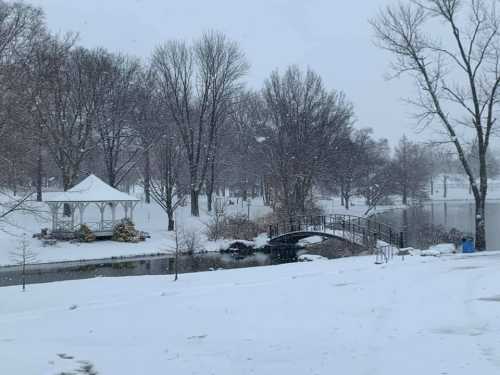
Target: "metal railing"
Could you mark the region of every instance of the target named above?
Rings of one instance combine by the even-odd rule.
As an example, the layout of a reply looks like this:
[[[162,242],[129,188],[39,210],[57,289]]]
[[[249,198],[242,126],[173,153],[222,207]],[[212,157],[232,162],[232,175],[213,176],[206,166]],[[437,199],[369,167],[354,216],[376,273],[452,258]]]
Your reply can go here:
[[[398,248],[404,248],[404,233],[396,230],[386,224],[378,222],[372,219],[350,215],[346,215],[336,214],[337,215],[319,216],[298,216],[273,224],[269,225],[269,237],[272,239],[294,232],[315,232],[333,235],[358,244],[371,250],[375,250],[378,246],[391,245]]]

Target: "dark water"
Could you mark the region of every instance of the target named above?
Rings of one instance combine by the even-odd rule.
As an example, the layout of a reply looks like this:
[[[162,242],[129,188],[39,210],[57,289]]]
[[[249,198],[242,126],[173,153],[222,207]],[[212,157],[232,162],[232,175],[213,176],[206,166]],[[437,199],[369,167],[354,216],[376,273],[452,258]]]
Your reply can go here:
[[[376,215],[377,219],[390,225],[401,228],[406,234],[406,245],[420,248],[428,246],[430,241],[437,243],[440,239],[436,236],[432,238],[439,230],[430,230],[431,225],[434,229],[440,228],[444,231],[449,231],[454,229],[469,235],[473,235],[474,231],[474,227],[475,211],[473,203],[455,202],[438,202],[434,203],[427,203],[420,206],[416,206],[403,210],[395,210]],[[486,207],[487,233],[487,246],[489,250],[500,250],[500,202],[489,202]]]
[[[28,266],[26,278],[26,283],[42,283],[58,281],[84,279],[98,277],[109,277],[171,274],[175,273],[175,257],[170,256],[166,257],[153,257],[130,260],[96,261],[59,263],[54,265],[36,265]],[[178,273],[185,273],[251,267],[268,265],[272,263],[270,257],[260,253],[242,258],[236,258],[228,254],[207,253],[190,256],[178,256]],[[0,286],[20,285],[22,281],[22,274],[18,268],[8,267],[0,269]]]

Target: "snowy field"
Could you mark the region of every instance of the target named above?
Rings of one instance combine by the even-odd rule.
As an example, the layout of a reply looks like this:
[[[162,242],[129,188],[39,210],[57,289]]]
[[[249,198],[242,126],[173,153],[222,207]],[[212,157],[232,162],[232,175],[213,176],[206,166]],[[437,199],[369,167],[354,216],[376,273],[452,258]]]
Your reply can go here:
[[[411,257],[403,262],[397,259],[385,266],[374,266],[372,257],[347,258],[334,261],[319,261],[268,267],[181,275],[177,283],[167,276],[97,279],[28,286],[27,292],[22,293],[19,287],[0,288],[0,374],[53,375],[79,368],[79,361],[90,361],[100,375],[175,374],[212,374],[223,375],[246,374],[272,375],[337,374],[362,375],[435,375],[499,375],[500,369],[500,253],[485,253],[471,256]]]

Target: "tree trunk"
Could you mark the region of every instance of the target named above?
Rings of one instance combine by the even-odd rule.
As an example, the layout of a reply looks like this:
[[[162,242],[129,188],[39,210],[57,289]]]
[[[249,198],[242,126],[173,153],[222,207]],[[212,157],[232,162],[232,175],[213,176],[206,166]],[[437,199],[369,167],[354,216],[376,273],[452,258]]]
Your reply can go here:
[[[482,251],[486,250],[487,246],[486,239],[486,214],[485,209],[487,192],[488,188],[488,174],[486,156],[486,147],[480,147],[480,153],[479,157],[480,163],[480,190],[479,194],[476,194],[476,216],[475,221],[476,227],[476,231],[475,238],[476,236],[475,246],[478,251]]]
[[[41,138],[38,143],[37,156],[36,180],[36,192],[37,198],[35,199],[39,202],[43,201],[42,200],[42,178],[43,170],[42,172],[43,167],[42,150],[42,145]]]
[[[443,178],[443,198],[447,199],[447,182],[448,176],[445,175]]]
[[[191,189],[190,195],[191,199],[191,215],[197,217],[200,215],[199,212],[199,191],[194,189]]]
[[[168,231],[174,231],[175,225],[174,219],[173,218],[173,214],[169,214],[171,215],[168,215]]]
[[[145,199],[145,203],[150,204],[151,200],[151,164],[150,152],[149,148],[148,148],[145,153],[144,177],[144,187]]]
[[[475,220],[475,246],[478,251],[482,251],[486,250],[486,231],[485,208],[485,200],[481,197],[476,203],[476,207],[475,211],[476,215]]]
[[[435,195],[434,194],[434,181],[433,177],[431,177],[430,182],[431,192],[431,196]]]
[[[212,189],[209,188],[206,193],[207,199],[207,206],[208,212],[212,212],[212,201],[213,193]]]
[[[408,199],[408,195],[406,183],[403,185],[402,194],[402,203],[403,205],[407,205]]]

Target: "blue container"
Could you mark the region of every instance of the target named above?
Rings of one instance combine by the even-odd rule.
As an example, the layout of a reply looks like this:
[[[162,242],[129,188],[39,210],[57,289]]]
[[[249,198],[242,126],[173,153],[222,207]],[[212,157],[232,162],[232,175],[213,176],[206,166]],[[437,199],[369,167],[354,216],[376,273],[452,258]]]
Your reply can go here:
[[[462,240],[462,249],[463,253],[475,253],[474,240],[470,238],[466,238]]]

